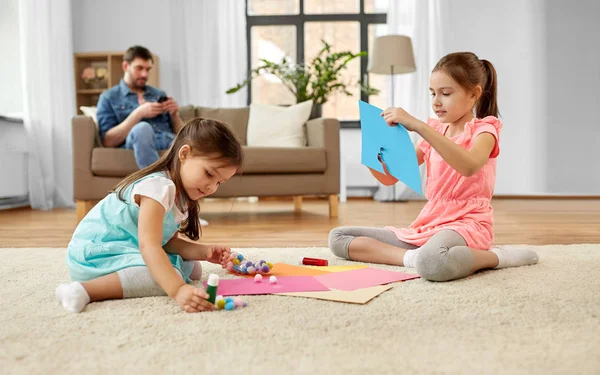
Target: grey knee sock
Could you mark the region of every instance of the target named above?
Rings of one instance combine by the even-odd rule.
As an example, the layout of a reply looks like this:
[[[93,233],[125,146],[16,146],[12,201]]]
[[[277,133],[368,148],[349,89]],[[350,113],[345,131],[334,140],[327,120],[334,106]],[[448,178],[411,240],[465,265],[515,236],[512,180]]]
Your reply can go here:
[[[462,278],[470,274],[473,264],[473,257],[470,248],[467,247],[464,239],[456,232],[449,230],[445,230],[436,234],[424,245],[418,251],[415,261],[415,267],[420,276],[427,280],[436,281],[448,281]]]
[[[469,248],[465,246],[456,246],[451,248],[443,247],[434,248],[432,247],[419,249],[416,259],[415,267],[419,275],[425,279],[432,281],[448,281],[462,278],[470,274],[473,263],[473,257]]]
[[[349,235],[345,234],[340,228],[335,228],[330,232],[328,240],[328,245],[333,254],[341,258],[350,259],[348,251],[349,246],[350,242],[356,237]]]
[[[333,254],[341,258],[350,259],[348,249],[351,242],[353,240],[357,237],[368,237],[390,245],[405,249],[415,249],[418,247],[400,240],[391,230],[383,228],[361,227],[337,227],[330,232],[329,237],[329,247]]]
[[[133,298],[157,296],[165,296],[167,295],[157,282],[153,278],[148,268],[144,266],[138,267],[131,267],[123,269],[117,272],[120,280],[123,291],[123,298]]]

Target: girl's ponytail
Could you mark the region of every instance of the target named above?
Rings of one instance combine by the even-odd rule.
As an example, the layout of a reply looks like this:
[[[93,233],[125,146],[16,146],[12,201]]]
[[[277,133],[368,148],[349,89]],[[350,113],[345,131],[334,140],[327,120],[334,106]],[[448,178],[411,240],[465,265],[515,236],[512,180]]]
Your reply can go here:
[[[485,71],[486,81],[485,87],[483,87],[481,96],[476,105],[476,118],[483,118],[487,116],[491,116],[498,117],[499,114],[497,102],[497,76],[495,68],[488,60],[482,59],[481,62]]]

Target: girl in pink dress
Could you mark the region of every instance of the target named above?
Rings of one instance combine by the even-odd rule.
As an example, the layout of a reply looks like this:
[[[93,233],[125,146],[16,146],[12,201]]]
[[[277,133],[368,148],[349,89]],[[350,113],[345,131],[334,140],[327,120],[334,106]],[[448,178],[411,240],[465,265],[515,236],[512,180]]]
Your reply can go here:
[[[496,70],[488,60],[480,60],[474,53],[465,52],[450,54],[442,58],[435,67],[430,78],[432,108],[439,119],[429,119],[427,124],[415,118],[401,108],[388,108],[382,114],[389,126],[403,125],[407,130],[417,132],[423,139],[416,148],[418,164],[426,163],[427,169],[426,196],[428,201],[415,221],[407,228],[338,227],[329,234],[329,247],[336,256],[357,261],[414,267],[422,278],[435,281],[447,281],[464,277],[482,269],[501,268],[535,264],[539,259],[534,251],[505,247],[493,247],[493,211],[490,204],[496,178],[496,159],[499,154],[499,136],[502,125],[498,118]],[[386,154],[379,154],[378,158],[383,165],[385,174],[371,169],[371,173],[384,185],[392,185],[398,181],[388,173],[385,163]]]

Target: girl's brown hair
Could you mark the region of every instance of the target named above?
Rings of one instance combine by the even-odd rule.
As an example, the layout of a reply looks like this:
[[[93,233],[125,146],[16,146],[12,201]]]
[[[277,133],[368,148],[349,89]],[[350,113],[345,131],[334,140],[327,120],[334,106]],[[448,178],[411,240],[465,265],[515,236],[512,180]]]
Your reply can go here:
[[[226,124],[218,121],[200,118],[194,118],[184,125],[177,135],[168,151],[155,163],[128,176],[111,191],[117,193],[120,200],[124,201],[123,194],[124,190],[136,181],[153,173],[160,172],[168,172],[175,184],[177,197],[179,197],[179,206],[183,209],[187,208],[188,216],[183,222],[179,231],[187,235],[190,239],[195,240],[199,239],[200,232],[199,221],[199,206],[197,201],[193,201],[186,193],[179,174],[180,167],[179,152],[182,146],[187,145],[192,149],[192,155],[208,157],[226,162],[228,166],[241,167],[243,160],[242,148],[238,140]]]
[[[493,65],[485,59],[481,60],[474,54],[470,52],[460,52],[446,55],[437,63],[432,72],[442,70],[448,74],[460,85],[468,91],[473,90],[478,85],[482,87],[482,92],[476,103],[476,118],[482,118],[488,116],[493,116],[498,117],[499,113],[497,102],[497,78],[496,71]]]

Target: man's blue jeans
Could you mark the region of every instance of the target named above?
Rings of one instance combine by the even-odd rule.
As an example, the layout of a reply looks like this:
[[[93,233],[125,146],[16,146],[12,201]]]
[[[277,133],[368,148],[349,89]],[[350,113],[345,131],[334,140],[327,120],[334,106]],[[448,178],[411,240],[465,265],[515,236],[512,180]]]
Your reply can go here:
[[[128,149],[133,149],[137,165],[141,169],[151,165],[159,159],[158,150],[168,149],[175,137],[175,134],[168,132],[156,132],[151,124],[143,121],[136,124],[127,136],[124,147]]]

